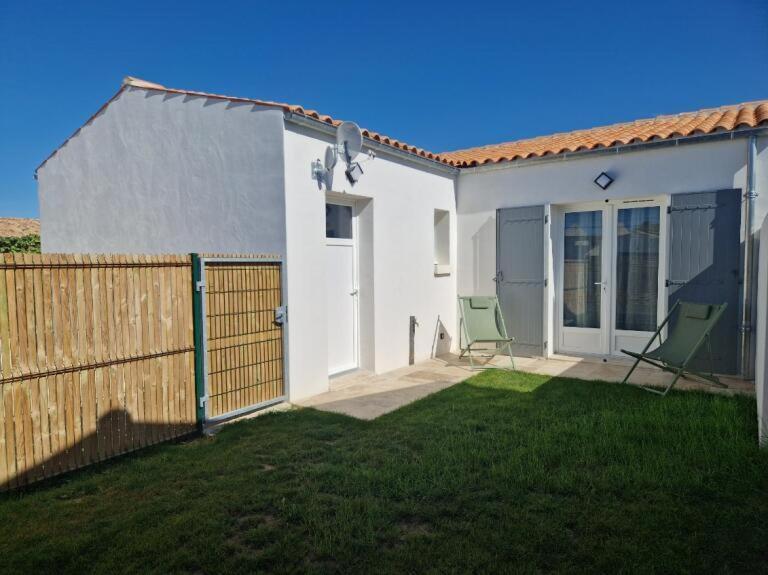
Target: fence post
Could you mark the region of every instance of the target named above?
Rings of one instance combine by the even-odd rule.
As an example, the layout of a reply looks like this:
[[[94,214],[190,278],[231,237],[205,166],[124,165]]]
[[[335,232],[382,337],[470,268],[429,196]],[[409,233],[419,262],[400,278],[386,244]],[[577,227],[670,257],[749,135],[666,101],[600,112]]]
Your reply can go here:
[[[194,357],[195,368],[196,416],[198,429],[202,431],[205,418],[205,407],[203,401],[205,394],[204,353],[204,340],[206,336],[203,332],[203,320],[202,316],[203,310],[203,292],[197,287],[202,279],[200,260],[198,253],[191,253],[192,271],[193,311],[194,346],[195,350]]]

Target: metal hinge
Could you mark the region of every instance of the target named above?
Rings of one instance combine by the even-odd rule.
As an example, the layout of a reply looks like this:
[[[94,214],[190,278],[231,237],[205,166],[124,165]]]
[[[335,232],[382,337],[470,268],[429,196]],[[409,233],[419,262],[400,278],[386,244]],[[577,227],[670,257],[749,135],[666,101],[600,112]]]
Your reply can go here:
[[[205,289],[206,285],[204,280],[200,280],[196,282],[196,290],[198,291],[202,291]]]
[[[742,323],[739,327],[739,332],[742,333],[748,333],[752,331],[752,327],[750,323]]]
[[[549,214],[545,214],[544,219],[544,224],[548,224],[549,222]]]
[[[710,210],[719,208],[717,204],[704,204],[700,205],[695,205],[673,206],[667,206],[667,213],[670,214],[674,212],[681,212],[701,210]]]
[[[203,396],[199,398],[199,406],[200,408],[204,408],[209,398],[208,394]]]
[[[548,278],[545,278],[544,281],[544,286],[545,288],[548,287]]]

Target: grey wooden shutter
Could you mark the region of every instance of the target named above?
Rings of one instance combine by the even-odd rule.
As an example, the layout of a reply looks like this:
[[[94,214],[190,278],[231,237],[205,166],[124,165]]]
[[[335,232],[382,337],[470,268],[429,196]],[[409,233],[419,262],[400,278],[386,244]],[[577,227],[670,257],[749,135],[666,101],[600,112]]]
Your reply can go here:
[[[497,293],[509,336],[516,339],[513,349],[514,355],[529,356],[544,355],[544,318],[543,314],[545,279],[544,234],[545,218],[545,210],[544,206],[499,209],[497,213]]]
[[[712,345],[716,372],[727,374],[738,373],[740,289],[742,274],[740,235],[740,223],[741,197],[740,190],[721,190],[713,192],[677,194],[671,195],[671,204],[668,210],[670,219],[669,270],[667,281],[669,309],[678,300],[706,303],[728,303],[728,307],[712,335]],[[701,369],[709,369],[705,346],[696,358],[696,366]]]

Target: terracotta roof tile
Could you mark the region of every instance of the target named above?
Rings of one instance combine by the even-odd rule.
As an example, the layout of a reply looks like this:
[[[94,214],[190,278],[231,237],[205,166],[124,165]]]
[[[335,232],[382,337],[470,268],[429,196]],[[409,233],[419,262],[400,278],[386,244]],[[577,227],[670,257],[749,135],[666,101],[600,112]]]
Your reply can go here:
[[[40,235],[40,225],[39,220],[27,218],[0,218],[0,237],[21,237],[29,235]]]
[[[93,115],[85,122],[84,127],[91,123],[111,102],[115,100],[126,87],[132,87],[207,98],[225,100],[233,102],[250,103],[262,106],[279,108],[284,111],[315,119],[333,126],[341,125],[342,121],[298,105],[272,101],[223,95],[197,91],[169,88],[159,84],[132,77],[126,77],[120,90]],[[377,142],[447,165],[454,165],[439,155],[417,147],[410,145],[376,132],[361,128],[363,136]],[[70,140],[80,132],[82,126],[68,138],[38,166],[36,172]]]
[[[168,88],[162,85],[131,77],[127,77],[124,81],[124,86],[131,86],[168,92],[216,99],[222,99],[235,102],[245,102],[263,106],[280,108],[287,112],[309,117],[334,126],[340,125],[342,120],[335,119],[330,116],[321,114],[315,110],[303,108],[303,106],[272,101],[223,95],[196,91]],[[450,163],[437,155],[417,147],[406,144],[373,131],[361,128],[363,136],[375,141],[445,164]]]
[[[524,159],[667,139],[757,127],[768,123],[768,99],[717,108],[664,116],[605,126],[441,153],[430,152],[367,129],[362,129],[363,136],[373,141],[444,164],[461,168]],[[87,121],[86,126],[107,107],[127,86],[179,94],[280,108],[284,111],[318,120],[337,127],[342,121],[301,106],[278,102],[171,88],[136,78],[126,77],[119,91]],[[79,133],[80,128],[40,165],[38,169],[73,137]]]
[[[453,165],[460,167],[470,167],[484,164],[573,152],[658,140],[757,127],[768,123],[768,99],[717,108],[665,116],[612,125],[478,147],[474,148],[441,153],[441,157]]]

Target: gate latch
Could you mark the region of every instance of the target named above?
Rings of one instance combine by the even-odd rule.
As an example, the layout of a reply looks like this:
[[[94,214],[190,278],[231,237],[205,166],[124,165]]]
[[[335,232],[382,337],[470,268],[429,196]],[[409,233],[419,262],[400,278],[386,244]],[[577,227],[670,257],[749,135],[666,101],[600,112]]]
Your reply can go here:
[[[284,325],[287,321],[287,306],[283,306],[276,307],[275,310],[274,323],[278,325]]]

